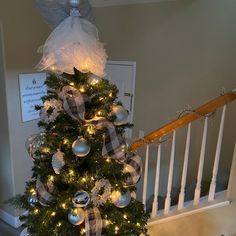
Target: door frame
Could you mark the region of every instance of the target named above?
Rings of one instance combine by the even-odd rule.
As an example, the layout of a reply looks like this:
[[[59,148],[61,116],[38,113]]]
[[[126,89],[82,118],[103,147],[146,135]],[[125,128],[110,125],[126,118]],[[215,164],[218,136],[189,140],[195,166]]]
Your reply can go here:
[[[128,66],[132,66],[134,71],[133,75],[132,84],[132,93],[133,97],[132,102],[132,109],[130,116],[130,122],[133,123],[134,121],[134,107],[135,95],[136,79],[136,73],[137,63],[134,61],[118,61],[108,60],[107,63],[109,65],[115,65]],[[132,131],[130,128],[131,133],[130,134],[130,138],[132,135]]]

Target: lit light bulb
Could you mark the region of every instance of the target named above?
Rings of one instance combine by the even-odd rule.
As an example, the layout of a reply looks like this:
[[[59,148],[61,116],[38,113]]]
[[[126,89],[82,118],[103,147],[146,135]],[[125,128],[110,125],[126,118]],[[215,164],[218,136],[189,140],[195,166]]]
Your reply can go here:
[[[95,85],[98,84],[99,80],[95,78],[94,77],[91,81],[91,85]]]
[[[59,227],[63,224],[61,222],[58,222],[57,226]]]
[[[140,227],[140,223],[135,224],[139,227]]]
[[[69,175],[73,176],[74,175],[74,171],[72,170],[70,170],[69,173]]]
[[[51,216],[55,216],[56,214],[56,212],[52,212],[51,215]]]
[[[81,231],[82,234],[86,233],[86,232],[85,228],[82,228]]]
[[[83,86],[82,85],[79,89],[80,92],[83,93],[85,92],[85,87]]]
[[[53,182],[54,180],[54,176],[50,176],[49,179],[49,180]]]
[[[82,179],[82,182],[86,182],[86,178],[84,176]]]
[[[109,94],[109,97],[112,97],[113,95],[113,93],[111,91]]]
[[[44,147],[42,151],[45,153],[50,153],[50,148],[49,147],[45,147],[45,149]]]
[[[61,205],[63,209],[66,209],[66,204],[64,203]]]
[[[106,160],[107,163],[110,163],[111,161],[110,157],[109,159],[108,157]]]
[[[125,213],[123,216],[124,219],[127,219],[128,217]]]
[[[115,234],[117,234],[119,229],[119,227],[117,225],[115,228]]]
[[[69,140],[68,139],[64,139],[63,142],[64,146],[65,145],[69,143]]]
[[[39,209],[35,209],[34,212],[34,214],[38,214],[39,213]]]
[[[71,82],[70,85],[73,86],[75,85],[74,82]]]
[[[36,194],[36,190],[33,188],[31,188],[30,191],[31,194],[34,195]]]

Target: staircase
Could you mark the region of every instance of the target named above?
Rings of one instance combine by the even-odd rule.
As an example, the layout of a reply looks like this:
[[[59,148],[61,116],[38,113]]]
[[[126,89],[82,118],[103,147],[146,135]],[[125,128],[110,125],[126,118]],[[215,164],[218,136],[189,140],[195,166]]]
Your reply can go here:
[[[229,104],[236,99],[236,89],[213,100],[194,110],[188,110],[177,119],[164,126],[157,130],[134,142],[130,148],[134,151],[145,152],[145,159],[142,188],[142,201],[150,215],[149,226],[166,222],[191,215],[211,209],[230,205],[230,197],[229,193],[233,183],[233,174],[235,171],[236,155],[230,160],[227,172],[223,174],[219,171],[226,161],[222,161],[222,145],[225,135],[224,129],[226,121],[226,111],[229,105],[231,112],[233,107]],[[198,151],[194,150],[194,155],[191,152],[191,146],[196,137],[193,132],[193,128],[196,122],[202,124],[201,130],[201,140]],[[176,152],[179,142],[177,142],[179,132],[182,134],[185,132],[186,136],[184,143],[183,157],[180,163],[177,161]],[[218,127],[213,130],[217,135],[210,135],[211,123],[212,115],[217,111],[220,116]],[[207,148],[209,143],[213,143],[209,138],[215,138],[214,155],[211,162],[208,154],[210,153]],[[166,155],[163,155],[167,146],[165,141],[171,141],[170,148],[169,157],[166,161]],[[168,163],[167,174],[163,174],[163,162]],[[198,156],[195,161],[196,165],[189,166],[193,156]],[[172,184],[177,181],[179,175],[179,185],[177,188]],[[192,171],[196,171],[196,175],[192,174],[192,178],[188,178]],[[208,182],[207,178],[203,179],[204,173],[208,173]],[[228,128],[232,131],[235,127]],[[235,145],[235,140],[230,141]],[[234,149],[228,152],[233,153]]]

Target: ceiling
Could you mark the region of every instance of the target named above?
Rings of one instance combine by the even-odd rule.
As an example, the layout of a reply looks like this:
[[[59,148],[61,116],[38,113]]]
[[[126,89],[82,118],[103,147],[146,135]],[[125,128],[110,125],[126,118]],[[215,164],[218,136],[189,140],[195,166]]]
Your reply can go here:
[[[100,7],[109,6],[122,5],[139,4],[150,3],[159,2],[176,1],[174,0],[89,0],[93,7]]]

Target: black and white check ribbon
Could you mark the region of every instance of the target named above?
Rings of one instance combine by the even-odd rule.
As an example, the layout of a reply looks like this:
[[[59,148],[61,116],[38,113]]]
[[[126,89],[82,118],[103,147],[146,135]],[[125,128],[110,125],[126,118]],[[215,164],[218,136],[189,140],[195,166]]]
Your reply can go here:
[[[84,120],[85,112],[85,101],[83,95],[75,88],[71,86],[64,86],[59,94],[59,98],[63,101],[63,105],[64,109],[68,115],[70,115],[73,119],[80,120]]]
[[[125,140],[119,135],[117,135],[115,127],[113,124],[105,119],[100,119],[102,120],[99,120],[96,126],[99,129],[106,128],[107,131],[104,140],[104,144],[102,150],[102,154],[104,158],[109,158],[114,159],[118,161],[124,161],[125,157],[125,151],[123,145],[125,145]]]
[[[36,182],[36,189],[39,196],[39,200],[40,204],[44,206],[48,206],[51,201],[53,200],[53,196],[47,191],[44,185],[41,181],[39,177]],[[52,187],[51,189],[51,193],[53,191]],[[49,190],[50,192],[50,188],[49,186]]]
[[[140,156],[136,154],[132,154],[134,155],[132,156],[127,160],[125,165],[124,166],[124,173],[128,174],[128,178],[126,179],[125,184],[127,186],[131,186],[137,184],[140,179],[142,172],[142,161]]]
[[[101,236],[102,232],[103,225],[103,221],[99,210],[98,208],[90,208],[85,211],[85,231],[86,231],[85,235],[88,236]]]

